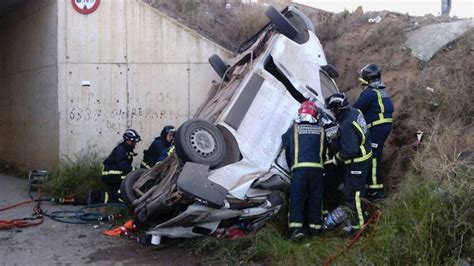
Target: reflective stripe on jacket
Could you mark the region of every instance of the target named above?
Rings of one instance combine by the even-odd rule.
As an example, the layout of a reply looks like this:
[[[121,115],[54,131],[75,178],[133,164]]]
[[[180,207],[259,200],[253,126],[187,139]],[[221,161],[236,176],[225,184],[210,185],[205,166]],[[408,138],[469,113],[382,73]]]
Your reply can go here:
[[[323,163],[325,156],[325,138],[324,129],[316,123],[297,123],[295,122],[282,137],[283,138],[283,142],[286,148],[286,156],[288,164],[292,170],[305,167],[314,168],[323,168]]]
[[[135,155],[131,146],[129,146],[126,142],[122,142],[114,148],[110,155],[105,159],[103,163],[104,167],[103,170],[102,175],[127,175],[132,169],[133,156]]]
[[[358,99],[354,104],[353,107],[361,110],[367,123],[369,128],[373,126],[385,123],[393,123],[392,115],[394,111],[394,107],[390,97],[387,92],[383,84],[376,87],[369,85],[361,94]]]
[[[339,128],[340,140],[340,149],[335,158],[347,164],[361,162],[368,160],[372,157],[371,143],[368,131],[368,127],[361,112],[358,109],[350,108],[339,115],[338,118],[340,124]]]

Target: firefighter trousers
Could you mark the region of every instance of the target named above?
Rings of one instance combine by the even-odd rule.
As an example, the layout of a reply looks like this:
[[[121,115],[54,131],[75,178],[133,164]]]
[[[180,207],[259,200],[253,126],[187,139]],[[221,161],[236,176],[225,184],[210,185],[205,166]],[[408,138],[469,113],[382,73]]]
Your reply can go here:
[[[121,202],[120,195],[120,188],[122,180],[122,176],[120,175],[102,175],[101,178],[102,182],[106,184],[107,188],[107,190],[101,193],[100,199],[101,203],[115,202]]]
[[[339,188],[342,182],[342,178],[344,174],[344,166],[342,166],[331,164],[325,164],[324,167],[324,187],[323,208],[323,212],[328,213],[337,208],[343,201],[343,195]]]
[[[383,124],[377,125],[370,128],[370,135],[372,143],[372,149],[373,155],[372,159],[370,172],[368,176],[368,186],[369,190],[374,191],[383,191],[383,182],[382,178],[380,174],[380,165],[382,157],[383,152],[384,144],[391,131],[392,125],[391,123],[387,123]]]
[[[343,180],[344,184],[344,196],[345,202],[351,211],[351,224],[354,229],[359,229],[365,222],[367,215],[365,205],[362,200],[366,195],[367,176],[369,172],[371,164],[370,159],[363,162],[358,163],[354,163],[345,165],[345,171]]]
[[[306,226],[311,230],[317,230],[321,229],[321,225],[322,219],[321,215],[322,209],[323,185],[323,170],[319,168],[298,168],[293,170],[289,194],[289,228],[293,229],[297,228],[301,229]]]

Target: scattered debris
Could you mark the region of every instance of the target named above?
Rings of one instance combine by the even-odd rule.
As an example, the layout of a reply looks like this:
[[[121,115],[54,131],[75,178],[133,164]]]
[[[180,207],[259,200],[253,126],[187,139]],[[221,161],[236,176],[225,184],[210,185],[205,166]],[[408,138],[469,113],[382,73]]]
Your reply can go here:
[[[410,145],[414,148],[417,149],[421,145],[421,141],[423,137],[424,132],[421,130],[417,130],[416,133],[416,140]]]
[[[369,18],[368,21],[370,23],[380,23],[382,20],[383,19],[379,16],[377,16],[373,18]]]
[[[161,244],[161,236],[159,235],[152,235],[151,238],[151,244],[157,246]]]
[[[223,238],[231,240],[237,239],[243,237],[245,234],[243,230],[239,227],[233,227],[229,228],[220,228],[216,230],[215,234],[217,238]]]
[[[434,93],[434,88],[428,87],[426,87],[426,90],[430,92]]]
[[[121,226],[108,230],[103,231],[103,234],[109,236],[118,236],[123,235],[127,236],[131,234],[132,232],[136,232],[137,229],[135,224],[133,220],[129,220]]]

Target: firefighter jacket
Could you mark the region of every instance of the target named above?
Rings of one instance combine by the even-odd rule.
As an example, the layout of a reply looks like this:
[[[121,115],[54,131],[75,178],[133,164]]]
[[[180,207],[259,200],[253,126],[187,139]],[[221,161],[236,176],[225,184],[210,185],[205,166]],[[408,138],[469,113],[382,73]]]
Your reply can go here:
[[[383,83],[379,82],[373,82],[367,86],[361,94],[358,99],[353,105],[354,108],[361,110],[367,123],[369,128],[376,125],[387,123],[392,123],[392,115],[394,111],[394,107],[390,97],[387,92]]]
[[[319,113],[321,123],[323,126],[325,132],[326,142],[326,155],[327,153],[326,159],[329,159],[334,157],[337,150],[338,150],[339,136],[338,128],[338,124],[334,117],[333,117],[329,115],[324,111],[321,110],[317,113]]]
[[[167,141],[165,137],[157,137],[152,143],[148,149],[144,151],[144,157],[142,163],[142,165],[146,167],[146,168],[150,168],[154,166],[157,162],[159,162],[163,160],[168,156],[170,151],[172,147],[172,144]]]
[[[325,156],[325,136],[324,129],[317,123],[301,123],[295,122],[282,137],[283,144],[286,149],[286,158],[291,171],[297,168],[323,168],[323,164]]]
[[[104,167],[104,171],[103,169],[102,175],[119,175],[123,176],[128,174],[132,169],[133,156],[137,155],[133,152],[133,148],[124,141],[116,146],[108,157],[103,161]]]
[[[339,121],[339,133],[340,137],[339,146],[339,150],[336,155],[337,161],[342,161],[346,164],[362,162],[372,158],[371,143],[368,128],[361,111],[354,108],[349,108],[337,116],[337,120]]]

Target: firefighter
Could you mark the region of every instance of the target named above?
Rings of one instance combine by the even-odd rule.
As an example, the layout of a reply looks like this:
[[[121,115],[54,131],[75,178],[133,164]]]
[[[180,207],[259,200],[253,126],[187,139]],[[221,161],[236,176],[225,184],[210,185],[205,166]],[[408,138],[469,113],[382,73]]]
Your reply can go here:
[[[108,157],[103,161],[103,169],[101,179],[107,186],[107,191],[89,191],[88,205],[96,203],[121,202],[119,189],[122,181],[128,173],[132,171],[132,167],[133,157],[137,155],[134,151],[136,144],[142,139],[134,129],[127,129],[123,135],[123,141],[116,146]]]
[[[326,101],[326,106],[335,116],[339,124],[339,139],[338,150],[333,161],[338,165],[344,165],[344,174],[343,178],[344,188],[344,200],[346,204],[352,212],[352,217],[350,222],[344,229],[349,236],[356,232],[364,224],[366,215],[364,206],[361,199],[365,197],[367,180],[367,176],[370,169],[372,153],[370,143],[370,139],[367,125],[362,114],[359,110],[349,107],[349,103],[344,94],[332,94]]]
[[[310,101],[304,101],[298,111],[298,117],[293,124],[282,137],[283,144],[286,148],[286,158],[289,166],[291,166],[291,172],[292,178],[289,193],[289,221],[288,236],[290,240],[299,240],[305,237],[306,233],[312,236],[320,235],[322,219],[321,214],[323,190],[323,157],[325,154],[325,140],[324,131],[318,122],[316,105]]]
[[[159,137],[155,138],[155,139],[147,150],[144,151],[144,155],[143,159],[141,163],[141,168],[149,169],[159,162],[163,160],[168,156],[174,151],[174,139],[176,130],[174,126],[168,125],[163,128],[161,132]]]
[[[334,163],[334,158],[339,146],[338,124],[334,117],[331,116],[322,110],[318,110],[319,115],[325,131],[326,141],[326,160],[324,163],[324,186],[323,209],[323,215],[326,215],[330,212],[338,207],[343,201],[343,196],[341,190],[338,189],[342,183],[343,167],[339,166]]]
[[[385,86],[381,80],[381,68],[375,64],[369,64],[361,69],[359,79],[365,88],[356,102],[354,103],[353,107],[361,110],[368,125],[372,143],[371,144],[373,152],[372,164],[371,171],[368,178],[368,188],[367,195],[369,199],[375,200],[384,198],[383,187],[383,181],[380,174],[380,166],[384,144],[392,129],[392,115],[394,111],[394,107],[390,97],[386,90]]]

